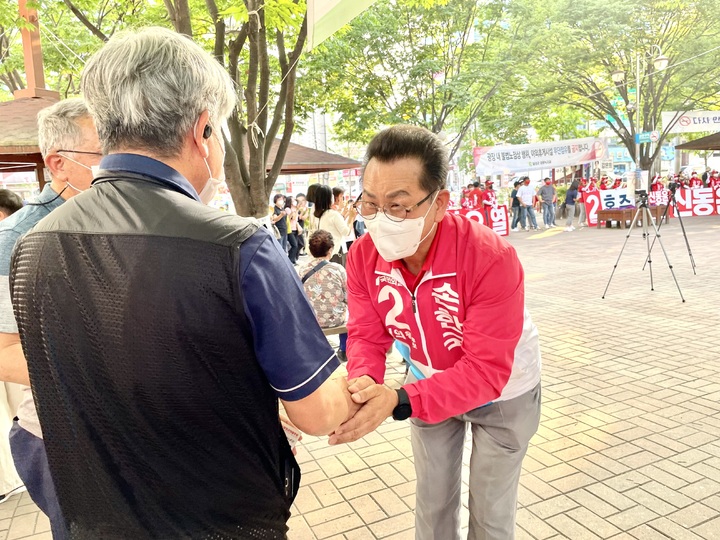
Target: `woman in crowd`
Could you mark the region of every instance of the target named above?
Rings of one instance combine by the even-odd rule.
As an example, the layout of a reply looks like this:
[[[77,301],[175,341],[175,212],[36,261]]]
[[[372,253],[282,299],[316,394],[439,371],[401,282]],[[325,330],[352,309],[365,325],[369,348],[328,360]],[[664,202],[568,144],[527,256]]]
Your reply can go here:
[[[306,244],[307,229],[309,225],[309,221],[310,211],[306,197],[303,193],[300,193],[296,196],[299,232],[298,238],[299,242],[299,254],[304,255],[306,254],[305,250]]]
[[[574,180],[566,192],[565,206],[567,214],[566,225],[565,231],[570,232],[575,230],[573,223],[575,215],[575,206],[578,195],[578,190],[579,184],[577,180]]]
[[[306,294],[312,306],[319,324],[321,328],[331,328],[345,325],[347,318],[347,290],[346,285],[347,279],[345,269],[340,265],[330,261],[334,246],[333,236],[327,231],[320,229],[310,235],[308,243],[309,251],[314,259],[300,269],[300,274]],[[337,354],[342,362],[347,361],[346,352],[347,333],[339,334],[340,346]]]
[[[297,203],[293,197],[289,195],[286,198],[285,207],[285,211],[288,216],[288,226],[287,235],[289,247],[288,256],[293,265],[297,265],[297,261],[299,256],[300,244],[299,235],[301,231],[298,222],[298,218]]]
[[[271,221],[275,226],[279,234],[278,241],[281,245],[283,250],[287,253],[288,244],[288,240],[287,236],[288,232],[287,223],[287,214],[285,210],[285,196],[281,194],[276,194],[273,198],[273,213],[271,217]]]
[[[344,253],[341,253],[341,248],[343,244],[343,238],[349,235],[352,230],[352,224],[354,221],[357,213],[354,207],[350,207],[345,218],[341,213],[336,210],[332,209],[333,201],[333,196],[330,187],[325,185],[319,185],[315,192],[314,207],[315,205],[314,215],[317,220],[317,227],[329,232],[332,236],[334,244],[331,261],[344,265]]]

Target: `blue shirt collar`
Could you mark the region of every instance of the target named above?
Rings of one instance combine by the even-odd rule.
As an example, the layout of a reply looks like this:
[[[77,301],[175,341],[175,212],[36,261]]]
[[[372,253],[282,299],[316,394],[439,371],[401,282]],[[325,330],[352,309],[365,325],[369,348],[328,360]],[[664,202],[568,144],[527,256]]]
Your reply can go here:
[[[56,192],[52,188],[50,182],[46,183],[41,192],[30,201],[34,205],[43,205],[50,211],[60,206],[65,200]]]
[[[102,178],[104,172],[127,172],[152,178],[200,202],[198,193],[186,178],[176,170],[169,166],[155,159],[145,156],[135,154],[123,153],[106,155],[101,161],[99,178]]]

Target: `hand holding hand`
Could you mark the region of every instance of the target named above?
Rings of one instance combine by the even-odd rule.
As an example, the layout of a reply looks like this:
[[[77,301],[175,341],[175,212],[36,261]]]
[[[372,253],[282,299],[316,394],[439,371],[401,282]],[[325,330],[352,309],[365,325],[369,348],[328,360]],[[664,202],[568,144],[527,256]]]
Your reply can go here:
[[[329,444],[333,445],[356,441],[377,428],[392,412],[397,405],[398,399],[396,391],[382,384],[376,384],[369,376],[364,376],[357,379],[351,380],[348,389],[352,394],[352,400],[356,403],[362,405],[352,418],[343,423],[330,437]]]

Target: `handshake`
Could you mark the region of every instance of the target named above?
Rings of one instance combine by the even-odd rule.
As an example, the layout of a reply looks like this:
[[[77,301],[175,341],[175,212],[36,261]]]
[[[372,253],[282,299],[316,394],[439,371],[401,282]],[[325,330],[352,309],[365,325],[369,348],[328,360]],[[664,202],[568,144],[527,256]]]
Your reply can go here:
[[[356,441],[377,428],[387,417],[391,415],[398,402],[397,392],[382,384],[375,383],[373,379],[365,375],[358,378],[348,380],[340,379],[346,384],[348,413],[343,423],[330,434],[329,444],[334,445]]]
[[[295,401],[282,401],[288,418],[284,420],[292,426],[289,438],[291,444],[300,437],[298,430],[310,435],[320,436],[329,435],[329,444],[334,445],[356,441],[377,428],[391,414],[398,403],[398,393],[383,384],[378,384],[370,377],[365,375],[360,377],[348,380],[344,377],[327,379],[314,392],[302,399]]]

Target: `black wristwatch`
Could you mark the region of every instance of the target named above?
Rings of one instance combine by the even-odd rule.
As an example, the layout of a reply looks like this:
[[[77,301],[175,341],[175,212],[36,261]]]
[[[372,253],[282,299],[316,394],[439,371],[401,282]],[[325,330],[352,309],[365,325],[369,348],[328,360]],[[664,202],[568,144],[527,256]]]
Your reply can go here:
[[[409,418],[412,414],[412,408],[410,402],[409,397],[406,391],[402,388],[396,390],[398,397],[398,404],[393,410],[392,416],[394,420],[405,420]]]

